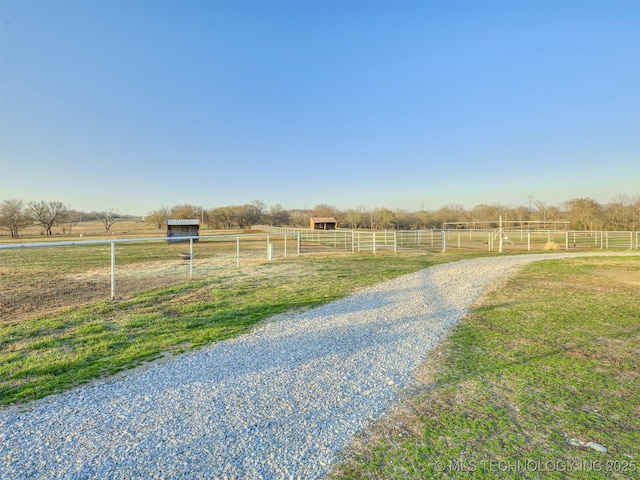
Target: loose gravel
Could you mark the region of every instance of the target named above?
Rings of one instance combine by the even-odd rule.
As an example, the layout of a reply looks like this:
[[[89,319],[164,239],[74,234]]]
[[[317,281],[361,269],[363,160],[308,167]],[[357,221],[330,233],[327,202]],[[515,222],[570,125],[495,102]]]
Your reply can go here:
[[[440,265],[392,280],[315,309],[262,324],[251,333],[176,358],[121,378],[101,381],[32,404],[0,411],[0,478],[119,479],[161,478],[172,479],[225,478],[230,479],[321,478],[329,472],[338,452],[347,446],[351,437],[388,411],[403,389],[411,385],[413,372],[442,337],[468,310],[484,291],[523,265],[538,260],[571,256],[559,253],[485,258]]]

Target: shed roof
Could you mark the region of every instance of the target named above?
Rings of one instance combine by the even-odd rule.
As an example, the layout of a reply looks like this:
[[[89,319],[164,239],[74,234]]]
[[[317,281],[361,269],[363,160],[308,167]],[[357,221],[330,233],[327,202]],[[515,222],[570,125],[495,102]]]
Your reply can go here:
[[[336,219],[333,217],[311,217],[311,221],[313,221],[315,223],[337,223]]]
[[[199,227],[200,220],[198,219],[167,219],[167,226],[175,226],[194,225],[198,225]]]

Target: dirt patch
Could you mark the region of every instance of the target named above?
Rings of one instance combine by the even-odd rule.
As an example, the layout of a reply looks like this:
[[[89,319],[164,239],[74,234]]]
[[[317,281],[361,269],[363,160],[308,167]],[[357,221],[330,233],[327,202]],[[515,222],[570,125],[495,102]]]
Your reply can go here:
[[[634,287],[640,287],[640,271],[632,271],[610,270],[603,270],[599,271],[599,275],[609,280],[617,283],[626,285]]]

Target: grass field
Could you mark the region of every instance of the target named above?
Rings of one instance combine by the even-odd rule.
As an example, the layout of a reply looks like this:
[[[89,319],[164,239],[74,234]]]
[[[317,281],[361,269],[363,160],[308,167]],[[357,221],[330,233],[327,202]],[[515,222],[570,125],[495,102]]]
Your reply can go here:
[[[580,478],[585,479],[640,478],[640,256],[545,261],[533,264],[498,290],[491,292],[453,331],[422,367],[415,390],[409,393],[395,412],[355,440],[331,478],[347,479],[409,479]],[[608,451],[598,451],[598,443]]]
[[[312,307],[347,295],[361,288],[439,263],[471,257],[457,254],[405,255],[382,254],[378,255],[344,255],[325,257],[300,257],[255,265],[247,269],[237,269],[201,280],[137,294],[127,300],[115,302],[102,302],[89,306],[71,309],[38,318],[0,323],[0,404],[23,402],[64,390],[88,381],[134,367],[148,361],[241,334],[260,321],[280,313]]]

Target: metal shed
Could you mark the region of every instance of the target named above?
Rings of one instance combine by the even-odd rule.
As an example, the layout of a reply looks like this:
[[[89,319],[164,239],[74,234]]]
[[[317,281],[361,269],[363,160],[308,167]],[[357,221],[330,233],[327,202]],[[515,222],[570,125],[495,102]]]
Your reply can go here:
[[[200,222],[199,219],[167,219],[167,232],[168,242],[172,243],[188,241],[188,238],[180,238],[182,237],[199,237],[199,226]],[[194,238],[195,242],[198,238]]]
[[[333,217],[311,217],[310,222],[310,228],[317,230],[335,230],[337,225],[337,220]]]

